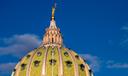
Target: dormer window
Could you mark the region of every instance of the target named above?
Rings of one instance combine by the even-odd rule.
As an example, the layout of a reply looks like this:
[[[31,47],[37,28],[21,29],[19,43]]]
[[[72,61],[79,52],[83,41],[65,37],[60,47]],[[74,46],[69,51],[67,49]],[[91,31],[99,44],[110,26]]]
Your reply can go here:
[[[30,56],[29,54],[25,57],[30,58],[31,54]]]
[[[36,60],[35,62],[34,60],[34,66],[37,66],[35,67],[39,66],[40,61]]]
[[[37,52],[37,56],[41,56],[43,54],[41,52]]]
[[[67,58],[69,56],[68,53],[69,52],[64,52],[64,54]]]
[[[67,66],[67,67],[71,67],[72,66],[72,62],[68,60],[69,61],[65,61],[65,62]]]
[[[23,64],[25,63],[21,64],[21,70],[24,70],[27,64]]]
[[[16,70],[17,69],[13,69],[14,73]]]
[[[81,70],[84,71],[85,67],[84,64],[81,64],[79,65]]]
[[[89,70],[90,76],[92,76],[92,70],[91,69]]]
[[[79,56],[77,55],[74,56],[76,57],[74,58],[79,59]]]
[[[55,65],[57,61],[55,59],[51,59],[50,61],[49,59],[50,65]]]
[[[86,60],[84,59],[83,60],[86,64]]]

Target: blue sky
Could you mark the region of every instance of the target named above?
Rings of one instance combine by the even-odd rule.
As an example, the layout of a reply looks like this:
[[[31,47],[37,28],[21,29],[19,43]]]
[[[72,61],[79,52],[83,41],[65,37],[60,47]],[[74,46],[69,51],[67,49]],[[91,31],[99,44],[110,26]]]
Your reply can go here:
[[[62,34],[64,38],[64,42],[65,46],[71,48],[89,61],[90,65],[94,71],[94,75],[97,76],[127,76],[128,74],[128,40],[128,1],[126,0],[57,0],[57,4],[56,17],[57,26],[60,27]],[[31,50],[39,45],[43,36],[45,28],[49,26],[50,19],[51,13],[51,8],[53,1],[54,0],[0,0],[0,55],[0,75],[3,76],[10,76],[11,71],[16,63],[17,63],[19,59]]]

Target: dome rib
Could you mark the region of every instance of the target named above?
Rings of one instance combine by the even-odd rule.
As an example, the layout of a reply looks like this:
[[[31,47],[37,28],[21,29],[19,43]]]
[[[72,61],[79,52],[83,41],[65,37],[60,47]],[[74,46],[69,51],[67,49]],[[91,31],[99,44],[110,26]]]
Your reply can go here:
[[[16,76],[24,76],[25,75],[26,76],[27,68],[29,65],[28,66],[29,60],[36,51],[35,50],[31,52],[25,56],[25,57],[21,59],[19,69],[18,67],[18,72]],[[29,55],[30,55],[30,57],[26,57]]]
[[[35,50],[35,51],[32,55],[27,66],[26,76],[30,76],[31,68],[30,68],[35,54],[37,53],[37,50]]]
[[[89,69],[90,69],[87,63],[85,63],[83,59],[80,57],[80,59],[84,65],[85,66],[85,70],[84,68],[86,74],[84,75],[89,76],[93,76],[89,74]]]
[[[69,54],[74,64],[74,68],[75,76],[79,76],[78,68],[78,64],[76,63],[75,59],[72,54],[69,50],[68,48],[67,51]]]
[[[21,68],[20,67],[21,62],[20,62],[16,65],[15,69],[17,69],[15,73],[13,74],[16,76],[18,76],[19,70],[19,69],[17,68]],[[12,74],[12,76],[13,76],[13,75]]]
[[[42,68],[42,76],[45,76],[46,74],[46,63],[48,52],[48,47],[46,47],[46,50],[44,56]]]
[[[30,69],[29,76],[37,76],[35,75],[40,76],[41,76],[42,66],[43,64],[42,59],[44,59],[44,57],[45,49],[43,47],[39,47],[41,48],[38,48],[36,53],[33,57],[32,61],[30,65],[32,65],[28,68]]]
[[[79,55],[73,51],[71,51],[72,55],[75,57],[76,57],[75,59],[77,64],[80,64],[78,65],[79,67],[78,66],[79,74],[81,76],[82,75],[88,76],[88,72],[86,73],[86,65],[84,64],[85,63],[81,57],[79,57]],[[81,68],[84,67],[84,69]],[[79,69],[81,69],[80,71]],[[81,66],[83,66],[81,67]],[[78,56],[78,57],[77,56]],[[82,70],[82,71],[81,71]],[[87,70],[88,71],[88,70]]]
[[[60,48],[58,48],[59,58],[59,67],[60,71],[59,69],[60,73],[59,71],[59,76],[63,76],[63,61]]]

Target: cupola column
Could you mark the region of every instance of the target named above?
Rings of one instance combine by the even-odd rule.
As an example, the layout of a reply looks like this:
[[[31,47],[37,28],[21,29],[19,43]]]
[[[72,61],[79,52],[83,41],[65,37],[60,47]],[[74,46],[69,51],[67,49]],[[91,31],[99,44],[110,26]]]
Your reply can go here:
[[[60,48],[62,46],[63,42],[63,40],[61,36],[60,30],[61,29],[57,28],[54,15],[55,13],[55,7],[56,6],[52,7],[52,14],[49,28],[46,29],[46,32],[43,38],[43,40],[40,46],[46,46],[44,47],[52,46],[56,46]]]

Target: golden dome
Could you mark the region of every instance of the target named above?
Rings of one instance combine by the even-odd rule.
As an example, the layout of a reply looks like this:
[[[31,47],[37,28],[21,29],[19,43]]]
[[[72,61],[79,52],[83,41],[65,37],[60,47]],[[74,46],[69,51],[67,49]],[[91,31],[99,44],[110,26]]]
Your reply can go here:
[[[12,76],[93,76],[92,72],[85,60],[82,58],[76,53],[70,49],[67,48],[63,46],[63,40],[61,35],[60,30],[61,29],[57,28],[54,18],[54,15],[55,9],[53,6],[52,17],[50,24],[50,27],[46,29],[46,32],[43,38],[43,40],[40,46],[32,51],[22,58],[16,66],[13,72],[12,71]]]

